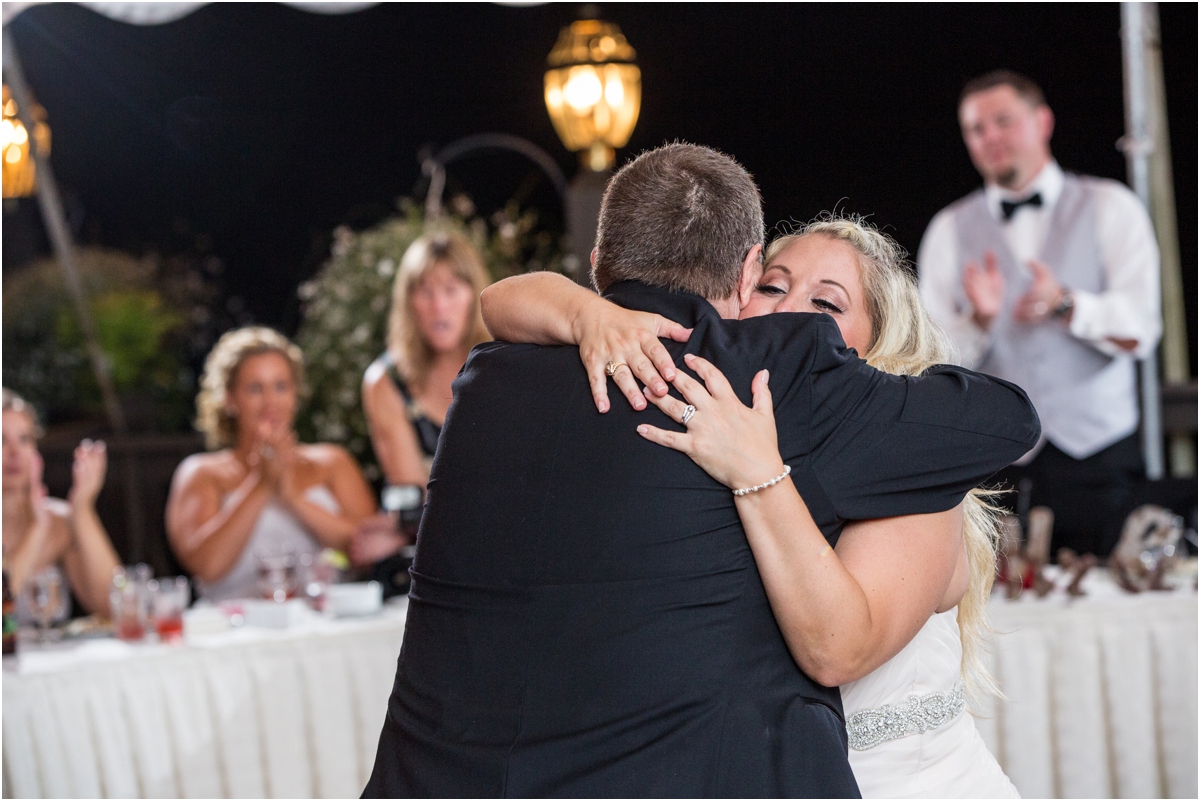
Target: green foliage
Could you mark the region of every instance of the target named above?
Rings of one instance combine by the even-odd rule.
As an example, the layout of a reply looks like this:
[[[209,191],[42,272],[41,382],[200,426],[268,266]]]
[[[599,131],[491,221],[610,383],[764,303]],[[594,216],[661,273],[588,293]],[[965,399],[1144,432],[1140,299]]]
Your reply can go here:
[[[400,214],[358,233],[342,226],[335,231],[330,257],[313,278],[299,287],[303,318],[296,340],[305,355],[307,377],[311,393],[296,420],[302,440],[341,443],[358,459],[369,479],[378,480],[381,474],[369,440],[368,428],[361,402],[361,382],[367,366],[384,351],[392,285],[398,265],[409,245],[425,231],[451,229],[464,233],[479,249],[494,280],[531,270],[561,270],[561,256],[551,234],[536,230],[536,212],[521,212],[514,202],[487,221],[474,215],[473,205],[462,195],[450,201],[451,215],[426,222],[422,208],[407,198],[400,202]]]
[[[165,337],[179,328],[183,320],[182,316],[165,308],[161,296],[155,290],[112,290],[92,299],[91,309],[100,345],[109,359],[114,386],[119,392],[135,389],[143,378],[156,372],[155,367],[171,367],[176,360],[162,349]],[[76,315],[70,309],[60,309],[55,332],[59,345],[70,348],[83,348],[84,342]]]
[[[147,422],[167,428],[183,428],[190,417],[195,380],[187,365],[187,337],[190,332],[189,307],[204,308],[212,291],[198,275],[170,275],[155,258],[138,259],[126,253],[98,248],[84,248],[77,251],[78,267],[101,347],[111,367],[114,385],[120,395],[146,399],[142,406],[153,408],[157,419]],[[3,368],[5,385],[29,399],[52,422],[101,414],[101,397],[85,348],[83,334],[58,262],[47,258],[6,279],[3,296]]]

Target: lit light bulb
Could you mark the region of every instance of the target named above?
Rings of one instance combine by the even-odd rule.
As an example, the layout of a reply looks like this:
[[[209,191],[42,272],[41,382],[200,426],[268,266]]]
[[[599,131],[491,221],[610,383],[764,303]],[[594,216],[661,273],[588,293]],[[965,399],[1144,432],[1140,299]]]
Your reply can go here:
[[[598,103],[603,93],[603,88],[599,79],[591,67],[582,67],[573,70],[568,80],[563,92],[567,103],[577,112],[582,113],[587,111]]]
[[[595,19],[578,20],[560,31],[559,38],[547,59],[548,69],[544,77],[545,102],[555,129],[566,148],[579,153],[585,169],[600,172],[612,168],[615,156],[614,149],[626,145],[637,121],[641,98],[640,72],[635,63],[636,54],[616,25]]]
[[[0,149],[8,147],[13,142],[14,134],[14,126],[10,120],[5,119],[0,122]]]
[[[28,134],[23,124],[19,124],[15,126],[12,136],[12,141],[18,145],[22,145],[28,141]]]
[[[608,78],[605,84],[604,95],[608,106],[613,109],[619,109],[624,100],[625,92],[619,74],[614,71]]]
[[[16,147],[9,147],[5,153],[5,160],[7,163],[14,164],[21,160],[22,156],[20,148]]]

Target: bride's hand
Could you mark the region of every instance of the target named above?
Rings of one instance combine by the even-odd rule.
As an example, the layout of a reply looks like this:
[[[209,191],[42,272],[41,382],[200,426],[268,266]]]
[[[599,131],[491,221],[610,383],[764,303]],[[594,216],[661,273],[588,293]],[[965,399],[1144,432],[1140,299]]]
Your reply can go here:
[[[620,366],[612,378],[635,410],[646,409],[646,400],[635,379],[640,380],[657,397],[665,396],[669,390],[665,382],[673,380],[677,372],[670,355],[658,338],[665,338],[686,343],[692,331],[660,315],[626,309],[607,302],[595,313],[580,317],[576,323],[575,337],[588,377],[596,407],[602,414],[610,408],[608,396],[606,367],[610,362]]]
[[[704,385],[680,371],[672,383],[686,399],[686,403],[669,396],[659,397],[646,393],[649,400],[672,419],[680,421],[688,403],[697,409],[686,425],[686,432],[671,432],[645,424],[637,426],[638,433],[649,440],[686,454],[712,477],[731,489],[752,487],[783,473],[783,461],[779,453],[772,401],[766,370],[760,371],[752,381],[752,407],[744,406],[722,373],[707,360],[688,354],[684,361],[703,379]]]

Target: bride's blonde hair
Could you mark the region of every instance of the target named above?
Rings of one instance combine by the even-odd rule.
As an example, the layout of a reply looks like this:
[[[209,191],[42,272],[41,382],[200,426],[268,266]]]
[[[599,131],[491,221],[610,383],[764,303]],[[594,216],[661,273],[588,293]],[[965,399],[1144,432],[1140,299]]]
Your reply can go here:
[[[934,323],[921,303],[916,282],[908,266],[906,251],[892,239],[857,215],[845,216],[826,214],[773,240],[765,252],[765,263],[801,237],[821,235],[847,243],[858,253],[861,279],[872,328],[871,343],[863,359],[874,368],[896,375],[920,375],[934,365],[956,362],[955,350],[946,334]],[[982,659],[987,622],[987,604],[995,578],[998,531],[998,511],[991,501],[998,492],[973,488],[963,502],[965,545],[969,567],[968,589],[959,603],[957,617],[962,639],[962,675],[968,694],[978,702],[988,694],[999,695],[999,688]]]

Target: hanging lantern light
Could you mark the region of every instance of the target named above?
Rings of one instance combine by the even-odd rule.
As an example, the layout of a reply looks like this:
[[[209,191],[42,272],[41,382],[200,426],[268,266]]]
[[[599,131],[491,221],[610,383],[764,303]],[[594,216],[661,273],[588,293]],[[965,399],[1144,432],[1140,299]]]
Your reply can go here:
[[[2,198],[15,198],[31,196],[36,188],[36,169],[30,142],[44,156],[49,156],[51,132],[46,120],[46,112],[39,104],[33,103],[32,116],[34,120],[34,132],[31,138],[25,126],[17,116],[17,105],[7,85],[2,86],[2,119],[0,123],[0,158],[2,165]]]
[[[614,149],[627,144],[638,118],[641,98],[640,70],[634,62],[636,55],[617,25],[599,20],[578,20],[562,30],[547,60],[550,68],[545,74],[545,102],[556,131],[566,148],[579,153],[585,167],[594,171],[609,170],[615,161]]]

